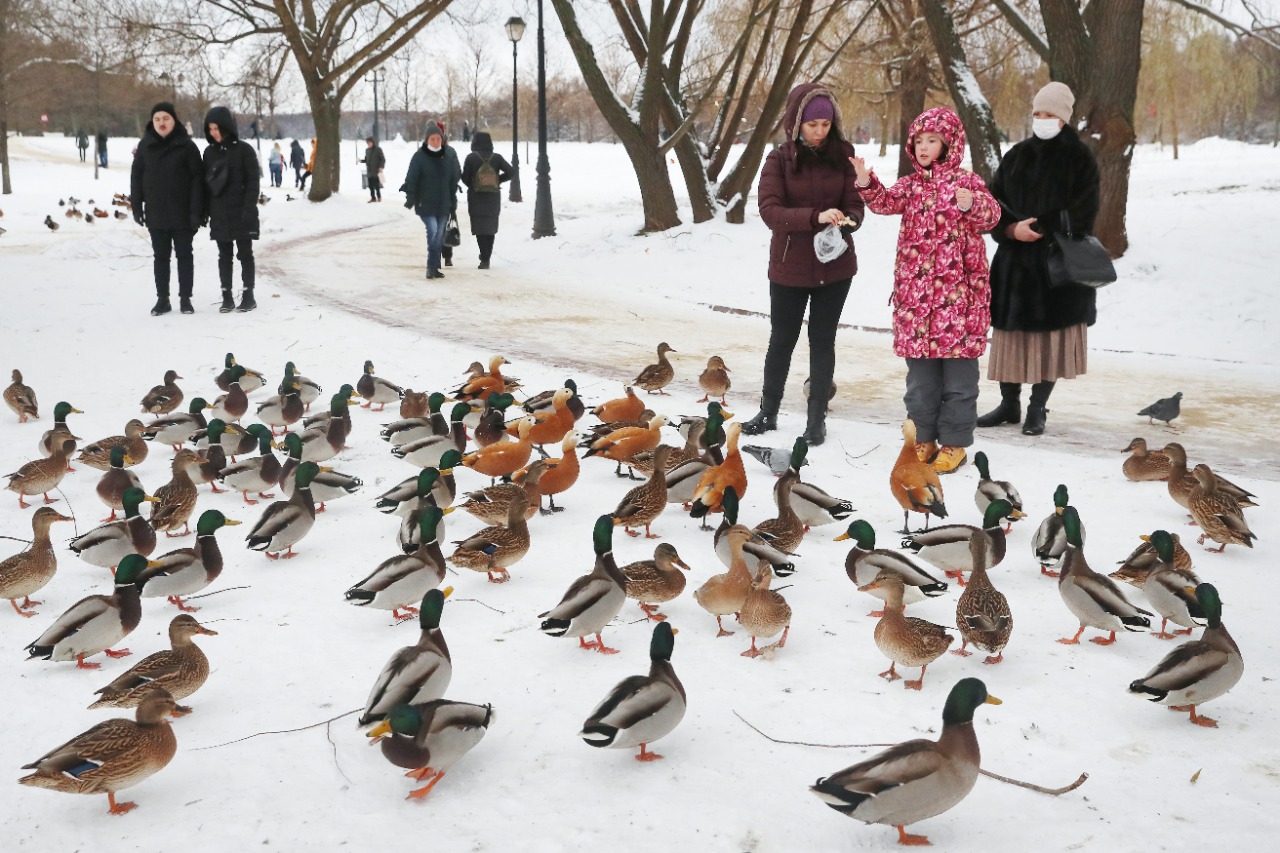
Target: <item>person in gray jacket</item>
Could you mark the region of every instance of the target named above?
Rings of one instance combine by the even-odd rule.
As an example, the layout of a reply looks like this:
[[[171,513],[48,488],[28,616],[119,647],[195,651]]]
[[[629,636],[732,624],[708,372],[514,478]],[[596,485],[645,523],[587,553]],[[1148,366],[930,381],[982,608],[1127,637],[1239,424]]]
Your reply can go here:
[[[367,137],[366,142],[367,148],[364,160],[366,171],[367,183],[370,194],[369,203],[382,202],[382,176],[386,161],[383,151],[376,143],[373,137]]]

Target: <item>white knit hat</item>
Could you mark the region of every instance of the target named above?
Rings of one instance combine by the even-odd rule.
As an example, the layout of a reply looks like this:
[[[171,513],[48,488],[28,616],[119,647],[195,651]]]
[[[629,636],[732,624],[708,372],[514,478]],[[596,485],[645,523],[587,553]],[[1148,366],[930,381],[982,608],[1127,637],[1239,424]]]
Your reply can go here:
[[[1075,97],[1071,90],[1066,84],[1055,81],[1047,84],[1034,96],[1032,106],[1034,112],[1044,112],[1059,118],[1065,123],[1070,123],[1073,111]]]

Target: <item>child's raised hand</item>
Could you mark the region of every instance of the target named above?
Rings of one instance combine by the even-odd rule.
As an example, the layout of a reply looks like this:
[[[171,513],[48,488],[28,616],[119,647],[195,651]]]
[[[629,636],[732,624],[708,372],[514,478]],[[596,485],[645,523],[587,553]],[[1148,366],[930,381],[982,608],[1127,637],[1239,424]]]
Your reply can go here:
[[[870,180],[870,171],[867,167],[864,158],[854,157],[849,157],[849,161],[855,170],[856,176],[856,181],[859,186],[864,187],[868,185]]]
[[[961,212],[966,212],[970,210],[973,204],[974,198],[972,191],[963,187],[959,187],[955,193],[955,201],[958,208]]]

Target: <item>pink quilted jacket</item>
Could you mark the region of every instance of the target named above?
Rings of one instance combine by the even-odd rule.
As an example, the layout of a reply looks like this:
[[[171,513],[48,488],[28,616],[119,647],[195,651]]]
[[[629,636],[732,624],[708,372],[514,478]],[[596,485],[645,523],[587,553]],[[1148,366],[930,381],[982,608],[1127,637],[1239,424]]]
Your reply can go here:
[[[917,170],[887,189],[872,173],[869,188],[859,189],[868,209],[880,215],[899,214],[903,215],[897,248],[893,297],[894,354],[911,358],[976,358],[985,351],[990,315],[989,267],[982,232],[992,229],[999,220],[1000,208],[980,177],[959,167],[965,152],[966,137],[959,117],[950,109],[939,107],[924,111],[912,124],[906,148]],[[915,161],[913,144],[918,133],[937,132],[949,147],[944,158],[926,170]],[[975,196],[971,209],[963,213],[955,204],[955,190],[967,187]]]

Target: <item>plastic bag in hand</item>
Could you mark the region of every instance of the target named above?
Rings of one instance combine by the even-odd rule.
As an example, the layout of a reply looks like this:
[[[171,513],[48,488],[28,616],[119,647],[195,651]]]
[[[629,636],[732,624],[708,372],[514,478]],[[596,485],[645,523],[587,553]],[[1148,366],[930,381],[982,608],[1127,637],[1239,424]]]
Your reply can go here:
[[[829,263],[838,258],[847,251],[848,245],[839,226],[833,223],[828,225],[814,236],[814,246],[817,259],[823,263]]]

